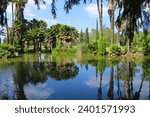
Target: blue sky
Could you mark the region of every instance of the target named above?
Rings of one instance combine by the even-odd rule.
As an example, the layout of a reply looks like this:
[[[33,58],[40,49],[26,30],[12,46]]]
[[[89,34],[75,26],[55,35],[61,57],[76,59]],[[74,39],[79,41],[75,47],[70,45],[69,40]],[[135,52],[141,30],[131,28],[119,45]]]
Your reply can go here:
[[[96,5],[95,0],[91,3],[86,4],[81,4],[77,6],[74,6],[72,10],[70,10],[69,14],[66,14],[63,8],[64,2],[64,0],[58,0],[56,5],[57,9],[57,18],[55,19],[53,19],[53,17],[51,13],[51,0],[45,0],[46,4],[45,5],[41,4],[40,6],[40,10],[38,10],[34,3],[34,0],[28,0],[28,4],[26,6],[24,14],[26,19],[30,20],[31,19],[36,18],[40,20],[45,20],[48,24],[48,26],[50,26],[58,23],[70,25],[76,27],[80,32],[81,28],[83,31],[87,27],[88,27],[90,31],[93,27],[94,29],[96,24],[96,19],[98,18],[98,14]],[[108,9],[106,5],[108,3],[104,3],[104,8],[103,17],[104,17],[103,21],[103,25],[108,26],[110,26],[109,18],[108,13],[107,14]],[[11,5],[9,5],[8,10],[7,8],[9,19],[9,25],[11,25]]]

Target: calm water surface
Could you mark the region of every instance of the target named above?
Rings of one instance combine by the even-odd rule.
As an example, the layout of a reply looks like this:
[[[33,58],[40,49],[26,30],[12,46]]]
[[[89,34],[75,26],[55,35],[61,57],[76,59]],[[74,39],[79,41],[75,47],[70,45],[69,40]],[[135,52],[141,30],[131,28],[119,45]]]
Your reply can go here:
[[[124,60],[110,60],[103,58],[97,60],[93,58],[90,59],[72,58],[65,56],[60,57],[56,57],[49,55],[42,54],[40,55],[35,55],[32,54],[28,55],[24,55],[18,58],[7,60],[0,60],[0,99],[17,100],[23,99],[24,100],[69,100],[120,100],[127,99],[146,100],[150,100],[150,59],[134,61]]]

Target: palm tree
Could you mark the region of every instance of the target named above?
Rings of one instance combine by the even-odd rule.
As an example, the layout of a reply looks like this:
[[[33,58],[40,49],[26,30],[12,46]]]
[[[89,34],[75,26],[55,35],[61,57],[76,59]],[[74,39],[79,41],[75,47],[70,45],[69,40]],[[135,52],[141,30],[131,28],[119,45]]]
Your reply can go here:
[[[8,2],[10,1],[6,0],[1,0],[0,3],[0,25],[4,26],[6,22],[5,21],[6,17],[5,19],[5,12],[7,8]]]
[[[13,45],[14,30],[12,25],[10,40],[10,44]],[[11,4],[12,8],[12,24],[14,21],[14,1],[12,0]]]
[[[110,17],[111,29],[111,35],[112,33],[111,40],[112,45],[114,42],[114,30],[115,16],[115,9],[117,4],[117,0],[108,0],[108,5],[109,9],[108,12]]]
[[[15,16],[16,20],[24,20],[24,11],[25,5],[27,2],[27,0],[16,0],[15,3]]]
[[[5,12],[5,21],[7,34],[7,43],[9,44],[10,43],[9,36],[10,32],[9,34],[9,30],[7,18],[7,9]]]
[[[97,0],[97,5],[98,13],[99,17],[100,27],[101,36],[103,36],[103,31],[102,33],[103,27],[102,28],[103,15],[103,0],[99,1],[100,0]]]

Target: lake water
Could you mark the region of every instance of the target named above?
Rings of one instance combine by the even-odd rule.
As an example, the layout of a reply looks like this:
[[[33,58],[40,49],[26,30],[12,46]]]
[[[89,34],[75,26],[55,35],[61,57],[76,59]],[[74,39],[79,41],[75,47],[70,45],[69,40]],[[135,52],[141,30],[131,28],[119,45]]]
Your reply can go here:
[[[127,99],[146,100],[150,100],[150,59],[140,60],[141,59],[135,60],[111,60],[105,57],[97,59],[93,58],[80,57],[76,58],[72,57],[68,57],[64,55],[57,57],[50,55],[42,54],[40,55],[29,54],[13,59],[4,60],[0,60],[0,99],[17,100],[120,100]]]

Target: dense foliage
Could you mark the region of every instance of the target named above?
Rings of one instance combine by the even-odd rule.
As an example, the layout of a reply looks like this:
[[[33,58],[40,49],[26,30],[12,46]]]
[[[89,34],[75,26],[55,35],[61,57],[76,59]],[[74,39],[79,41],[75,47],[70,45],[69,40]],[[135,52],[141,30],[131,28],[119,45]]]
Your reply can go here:
[[[29,0],[6,0],[4,1],[0,1],[0,24],[6,27],[6,37],[4,42],[13,46],[20,47],[20,52],[39,52],[43,51],[52,52],[52,50],[61,50],[66,51],[66,47],[67,49],[73,48],[73,52],[78,49],[79,53],[85,52],[84,53],[90,53],[104,55],[108,53],[109,55],[118,56],[128,53],[142,53],[146,55],[150,55],[150,35],[149,31],[150,27],[150,1],[148,0],[107,0],[108,6],[108,12],[110,19],[110,28],[104,27],[103,24],[103,0],[97,0],[96,2],[98,10],[99,18],[99,25],[96,19],[96,28],[89,31],[88,27],[83,31],[82,29],[79,35],[75,27],[59,24],[54,25],[48,28],[46,22],[41,20],[33,19],[29,21],[25,20],[24,14],[24,10]],[[64,8],[67,14],[72,9],[74,5],[77,5],[82,3],[86,4],[88,2],[93,2],[93,0],[64,0]],[[12,27],[8,27],[7,18],[7,7],[11,2],[12,8],[12,23],[13,21]],[[56,17],[56,4],[57,0],[52,0],[51,5],[51,12],[54,17]],[[34,0],[35,4],[39,7],[41,3],[45,4],[45,0]],[[115,21],[115,10],[118,8],[119,12]],[[117,32],[115,32],[115,27],[116,25]],[[139,32],[142,28],[143,32]],[[15,13],[13,12],[15,7]],[[79,48],[75,50],[74,48]]]
[[[19,49],[20,48],[16,47],[6,44],[0,44],[0,58],[4,57],[5,58],[14,57],[18,56],[18,53]]]

